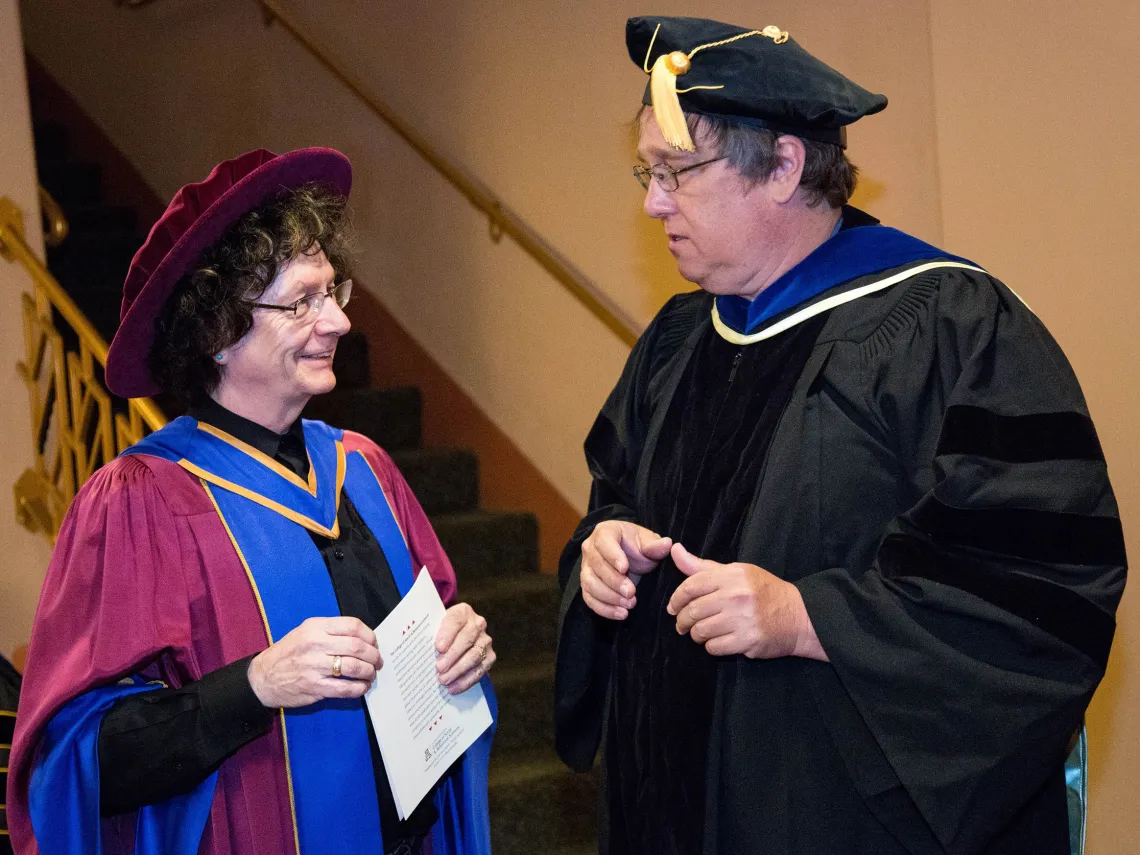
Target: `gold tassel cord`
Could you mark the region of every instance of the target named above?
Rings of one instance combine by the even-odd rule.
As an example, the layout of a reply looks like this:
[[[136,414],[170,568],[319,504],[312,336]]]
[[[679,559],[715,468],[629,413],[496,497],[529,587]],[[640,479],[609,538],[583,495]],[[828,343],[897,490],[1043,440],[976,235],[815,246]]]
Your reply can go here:
[[[677,95],[700,89],[720,89],[724,86],[696,86],[678,91],[676,84],[677,77],[690,70],[692,57],[704,49],[721,46],[749,37],[759,35],[771,38],[775,44],[784,44],[788,39],[788,33],[770,25],[763,30],[754,30],[723,40],[698,46],[687,54],[682,51],[675,51],[658,57],[650,70],[649,61],[661,25],[659,23],[651,39],[642,68],[650,75],[650,89],[655,118],[665,140],[672,148],[693,153],[695,147]]]
[[[678,74],[683,73],[689,69],[689,59],[680,51],[658,57],[651,72],[650,86],[655,118],[665,140],[674,149],[691,152],[695,149],[677,94],[676,81]],[[684,63],[678,62],[679,57]]]
[[[648,74],[650,73],[649,58],[651,56],[653,47],[657,36],[661,28],[661,24],[658,24],[651,39],[647,50],[646,57],[643,63],[643,70]]]

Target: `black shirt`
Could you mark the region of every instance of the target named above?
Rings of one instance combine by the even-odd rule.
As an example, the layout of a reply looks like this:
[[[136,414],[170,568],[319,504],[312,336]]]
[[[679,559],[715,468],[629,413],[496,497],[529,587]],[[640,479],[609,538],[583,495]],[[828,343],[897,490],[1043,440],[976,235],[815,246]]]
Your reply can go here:
[[[218,669],[181,688],[163,689],[134,694],[116,703],[103,717],[99,737],[101,812],[106,816],[130,811],[192,790],[239,748],[268,731],[276,711],[261,705],[246,675],[252,655]],[[342,615],[356,617],[371,628],[382,622],[401,597],[381,547],[356,510],[347,493],[342,493],[338,516],[340,537],[334,540],[309,532],[326,566]],[[189,415],[222,430],[307,478],[309,465],[301,420],[297,419],[285,434],[279,435],[207,399],[191,408]],[[427,834],[438,816],[430,793],[404,822],[399,820],[369,716],[364,715],[370,739],[383,836],[386,841]]]

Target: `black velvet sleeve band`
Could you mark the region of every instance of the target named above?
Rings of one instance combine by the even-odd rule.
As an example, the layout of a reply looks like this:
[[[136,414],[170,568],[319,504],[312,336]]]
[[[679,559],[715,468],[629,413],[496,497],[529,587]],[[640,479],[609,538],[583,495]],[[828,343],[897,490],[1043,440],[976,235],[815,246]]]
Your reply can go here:
[[[1059,412],[1014,416],[1002,416],[976,406],[955,405],[948,408],[944,419],[937,454],[965,454],[991,458],[1016,463],[1064,459],[1103,460],[1103,453],[1091,419],[1077,412]]]
[[[1001,570],[957,556],[953,559],[943,554],[936,545],[912,536],[893,534],[885,539],[879,551],[879,566],[885,578],[918,577],[951,586],[976,596],[1005,611],[1018,616],[1082,652],[1104,669],[1106,665],[1115,629],[1114,618],[1071,589],[1020,573]]]
[[[931,497],[911,515],[913,522],[937,542],[948,542],[1029,560],[1076,565],[1122,565],[1126,563],[1123,533],[1119,518],[1054,512],[1012,507],[956,508]]]

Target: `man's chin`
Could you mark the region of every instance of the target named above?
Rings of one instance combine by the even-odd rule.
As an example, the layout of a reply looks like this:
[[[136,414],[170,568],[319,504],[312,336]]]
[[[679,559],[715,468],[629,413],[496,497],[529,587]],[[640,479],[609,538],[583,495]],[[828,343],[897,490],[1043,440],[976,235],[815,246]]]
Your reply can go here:
[[[739,286],[734,282],[724,282],[725,276],[718,277],[711,275],[708,270],[700,268],[693,264],[687,264],[679,259],[677,267],[678,272],[684,279],[702,290],[715,296],[727,296],[739,294]]]
[[[719,283],[715,280],[703,277],[699,280],[694,278],[688,280],[699,288],[707,293],[717,296],[732,295],[733,291],[722,283]]]
[[[700,270],[696,269],[693,265],[678,261],[677,268],[679,275],[688,282],[704,289],[701,280],[705,278],[702,274]]]
[[[725,277],[721,277],[698,274],[690,276],[683,271],[679,271],[688,281],[707,293],[717,296],[746,296],[741,293],[742,289],[740,283],[733,281],[725,281]]]

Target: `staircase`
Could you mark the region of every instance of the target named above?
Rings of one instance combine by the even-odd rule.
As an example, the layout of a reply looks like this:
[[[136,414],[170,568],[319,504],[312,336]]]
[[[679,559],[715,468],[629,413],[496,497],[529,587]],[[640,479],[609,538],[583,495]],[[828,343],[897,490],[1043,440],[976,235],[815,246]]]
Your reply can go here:
[[[499,697],[500,717],[490,768],[490,803],[493,851],[498,855],[584,855],[595,851],[596,782],[593,776],[572,774],[557,760],[553,748],[553,662],[559,596],[555,577],[538,573],[537,521],[531,513],[485,510],[479,506],[479,463],[473,451],[422,446],[421,396],[417,387],[376,388],[370,376],[367,339],[351,332],[339,344],[336,356],[337,390],[310,402],[304,415],[365,434],[390,453],[426,511],[456,570],[460,597],[487,618],[499,660],[492,676]],[[65,127],[40,120],[34,127],[39,181],[60,204],[70,224],[72,233],[60,247],[48,250],[48,268],[108,342],[117,328],[122,285],[130,260],[146,234],[133,209],[107,204],[103,193],[101,168],[73,154]],[[33,92],[32,111],[36,116],[36,98]]]

